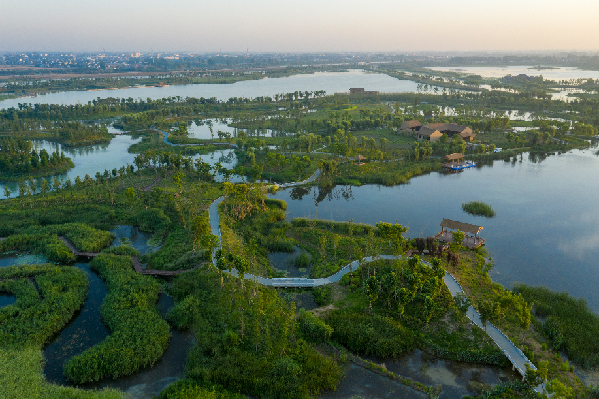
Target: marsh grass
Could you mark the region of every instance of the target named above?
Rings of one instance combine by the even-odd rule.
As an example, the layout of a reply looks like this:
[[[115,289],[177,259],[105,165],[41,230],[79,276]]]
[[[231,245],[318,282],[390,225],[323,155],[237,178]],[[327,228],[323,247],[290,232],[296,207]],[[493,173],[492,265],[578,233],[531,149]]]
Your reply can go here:
[[[478,216],[484,216],[490,218],[495,216],[496,214],[490,205],[480,201],[471,201],[473,202],[463,203],[461,208],[466,212]]]

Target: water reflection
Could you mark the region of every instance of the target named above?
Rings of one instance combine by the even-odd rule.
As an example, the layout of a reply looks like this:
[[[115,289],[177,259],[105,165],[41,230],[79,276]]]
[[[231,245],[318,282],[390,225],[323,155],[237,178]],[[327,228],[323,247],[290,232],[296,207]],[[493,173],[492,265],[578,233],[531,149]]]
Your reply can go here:
[[[74,181],[77,176],[83,177],[87,174],[93,177],[98,172],[102,173],[105,170],[111,170],[128,164],[132,165],[135,155],[128,152],[129,146],[140,141],[140,138],[133,138],[127,135],[114,136],[109,144],[100,144],[75,148],[66,147],[59,144],[43,141],[35,141],[36,145],[39,149],[46,149],[49,153],[57,149],[63,152],[72,159],[75,167],[63,174],[57,175],[58,179],[62,182],[68,178]],[[2,193],[6,185],[12,192],[11,197],[18,197],[18,188],[16,182],[0,182],[0,190]],[[45,179],[51,181],[55,177],[50,177]]]
[[[380,221],[392,223],[397,221],[410,229],[406,235],[410,237],[434,235],[441,229],[439,225],[444,218],[484,226],[482,234],[495,265],[491,273],[494,280],[507,286],[522,282],[536,286],[541,285],[557,291],[566,291],[575,296],[585,298],[594,311],[599,311],[599,270],[596,266],[596,260],[599,256],[599,235],[596,230],[599,223],[599,210],[596,205],[596,194],[599,190],[599,180],[595,176],[599,166],[599,158],[594,154],[596,150],[575,150],[562,155],[525,154],[510,158],[507,162],[499,160],[488,166],[470,169],[458,174],[433,173],[412,179],[410,184],[391,187],[372,185],[353,187],[349,190],[343,187],[323,189],[315,188],[309,201],[305,190],[283,189],[271,196],[288,202],[288,218],[313,217],[375,224]],[[463,212],[460,204],[475,200],[490,203],[498,215],[493,218],[477,217]]]
[[[521,379],[520,375],[509,367],[501,367],[443,360],[428,355],[416,349],[413,353],[403,356],[399,359],[383,360],[371,359],[376,363],[383,365],[389,371],[412,379],[428,386],[442,386],[442,392],[439,398],[458,398],[468,395],[479,395],[483,390],[487,390],[500,383]]]

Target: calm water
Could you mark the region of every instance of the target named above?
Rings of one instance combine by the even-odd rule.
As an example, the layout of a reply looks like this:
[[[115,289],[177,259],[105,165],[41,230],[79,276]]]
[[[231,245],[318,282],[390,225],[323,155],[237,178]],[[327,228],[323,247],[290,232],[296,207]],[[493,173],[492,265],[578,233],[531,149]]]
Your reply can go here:
[[[0,291],[0,307],[7,306],[12,304],[16,302],[16,297],[15,297],[8,293]]]
[[[544,79],[555,80],[565,80],[581,78],[588,78],[599,79],[599,71],[593,71],[564,67],[563,68],[539,70],[535,69],[527,69],[531,66],[516,66],[494,67],[477,67],[466,66],[462,67],[434,67],[429,69],[441,71],[448,71],[461,73],[474,74],[489,78],[499,78],[511,74],[511,75],[526,74],[530,76],[538,76],[542,75]]]
[[[397,222],[409,227],[408,237],[432,235],[439,231],[442,219],[446,218],[484,226],[480,236],[486,239],[486,246],[495,264],[491,273],[494,280],[508,286],[519,282],[568,292],[577,297],[584,297],[595,312],[599,311],[599,265],[599,211],[597,207],[599,160],[593,150],[574,150],[566,154],[550,156],[543,160],[524,154],[522,163],[519,156],[515,162],[495,161],[494,165],[470,169],[454,174],[434,173],[412,179],[410,184],[392,187],[369,185],[358,187],[337,187],[331,190],[321,190],[317,188],[297,188],[280,191],[272,197],[287,201],[289,218],[310,217],[375,224],[380,221]],[[483,201],[492,205],[497,214],[493,219],[473,216],[462,211],[461,204],[473,200]]]
[[[376,363],[382,365],[389,371],[412,379],[428,386],[442,386],[441,399],[461,398],[466,395],[475,396],[479,395],[482,390],[489,389],[497,384],[522,379],[517,372],[511,370],[511,366],[505,367],[492,366],[443,360],[428,355],[419,350],[415,351],[398,359],[381,360],[371,359]]]
[[[270,78],[244,81],[231,84],[201,84],[179,85],[164,87],[150,87],[97,91],[76,91],[53,93],[31,97],[24,97],[0,101],[0,108],[18,107],[18,103],[32,103],[73,105],[79,103],[85,104],[98,98],[112,98],[157,99],[179,96],[183,97],[210,98],[214,97],[220,100],[227,100],[232,97],[240,97],[253,98],[261,96],[270,96],[298,91],[319,91],[323,90],[328,94],[340,92],[348,92],[350,87],[363,87],[367,90],[375,90],[383,92],[415,92],[418,86],[414,81],[399,80],[383,74],[369,73],[359,70],[351,70],[347,72],[323,72],[279,78]]]
[[[100,307],[107,293],[105,285],[101,278],[94,272],[90,270],[88,262],[79,262],[74,265],[86,273],[89,283],[88,295],[82,308],[58,334],[54,340],[44,349],[44,355],[46,362],[44,373],[48,381],[64,385],[68,384],[63,374],[64,364],[70,359],[104,340],[110,333],[101,318]]]
[[[17,266],[27,264],[40,264],[47,263],[47,259],[43,256],[30,254],[19,252],[12,252],[10,253],[0,254],[0,267]]]
[[[106,170],[112,171],[113,168],[119,168],[127,164],[132,165],[135,155],[127,152],[128,146],[141,141],[128,135],[118,135],[113,138],[109,144],[94,145],[77,148],[71,148],[65,147],[59,144],[42,141],[36,141],[38,149],[45,149],[50,153],[57,149],[64,152],[66,156],[70,157],[76,166],[64,174],[57,175],[62,182],[69,177],[73,183],[77,176],[83,177],[87,174],[94,177],[96,172],[102,173]],[[16,182],[0,182],[0,192],[3,192],[5,185],[12,191],[11,197],[18,197],[18,188]]]

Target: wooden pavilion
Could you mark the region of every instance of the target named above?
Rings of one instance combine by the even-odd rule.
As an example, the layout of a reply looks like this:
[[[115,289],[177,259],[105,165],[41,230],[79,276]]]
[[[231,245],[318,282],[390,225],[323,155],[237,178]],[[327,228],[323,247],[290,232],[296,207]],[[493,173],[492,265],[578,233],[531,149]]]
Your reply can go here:
[[[354,163],[358,166],[364,165],[364,162],[361,161],[366,160],[366,157],[362,156],[363,155],[358,154],[355,158],[356,163]]]
[[[439,241],[451,243],[453,240],[453,231],[460,231],[465,233],[463,242],[463,246],[470,249],[474,249],[484,244],[485,240],[477,236],[484,227],[447,219],[443,219],[441,225],[442,231],[435,236]]]

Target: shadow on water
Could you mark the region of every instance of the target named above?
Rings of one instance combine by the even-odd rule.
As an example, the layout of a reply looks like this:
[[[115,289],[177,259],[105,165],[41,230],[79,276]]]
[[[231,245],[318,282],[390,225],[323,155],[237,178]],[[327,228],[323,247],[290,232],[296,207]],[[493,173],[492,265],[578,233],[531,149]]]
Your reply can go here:
[[[500,383],[522,379],[520,375],[509,367],[502,367],[444,360],[429,355],[419,350],[415,351],[398,359],[383,360],[377,359],[369,359],[374,362],[380,364],[393,373],[407,377],[428,386],[442,386],[442,392],[439,398],[460,398],[466,395],[477,396],[484,390],[487,390]]]

